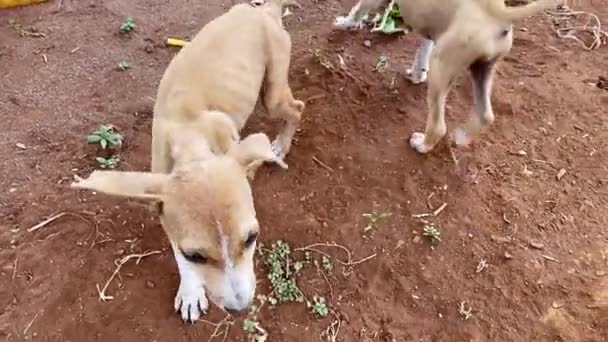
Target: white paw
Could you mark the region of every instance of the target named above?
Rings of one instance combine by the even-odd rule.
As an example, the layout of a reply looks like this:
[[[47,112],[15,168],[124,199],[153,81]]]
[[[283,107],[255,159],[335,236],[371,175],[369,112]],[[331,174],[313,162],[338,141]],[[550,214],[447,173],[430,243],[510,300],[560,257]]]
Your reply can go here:
[[[472,140],[472,139],[463,128],[459,128],[454,132],[453,136],[453,140],[456,145],[461,146],[467,146],[471,144]]]
[[[274,140],[271,145],[272,152],[273,152],[277,159],[282,160],[284,159],[285,155],[285,150],[281,143],[280,143],[278,139],[276,140]]]
[[[176,312],[180,313],[182,320],[185,322],[193,323],[198,320],[201,316],[205,314],[209,305],[203,286],[199,286],[189,287],[181,284],[175,297],[174,306]]]
[[[428,146],[424,143],[425,139],[425,135],[424,133],[414,132],[411,137],[410,140],[410,146],[418,152],[424,154],[428,152],[433,148]]]
[[[362,21],[358,22],[354,20],[351,16],[338,16],[334,21],[333,25],[335,28],[342,29],[350,29],[357,28],[359,29],[363,27],[363,23]]]
[[[414,84],[420,84],[426,82],[426,81],[428,77],[428,73],[426,70],[418,69],[411,69],[411,68],[406,70],[406,77]]]

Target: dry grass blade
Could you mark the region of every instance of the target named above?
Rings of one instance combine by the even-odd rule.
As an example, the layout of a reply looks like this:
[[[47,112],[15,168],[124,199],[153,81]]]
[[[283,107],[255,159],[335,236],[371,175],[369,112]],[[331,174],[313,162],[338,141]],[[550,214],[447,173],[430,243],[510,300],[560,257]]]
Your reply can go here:
[[[36,313],[32,320],[28,323],[24,329],[23,334],[25,336],[37,317],[38,317],[38,313]]]
[[[335,320],[320,334],[321,338],[326,337],[327,341],[330,342],[337,342],[337,338],[339,334],[341,325],[341,321],[339,317],[335,311],[331,310],[330,311],[335,318]]]

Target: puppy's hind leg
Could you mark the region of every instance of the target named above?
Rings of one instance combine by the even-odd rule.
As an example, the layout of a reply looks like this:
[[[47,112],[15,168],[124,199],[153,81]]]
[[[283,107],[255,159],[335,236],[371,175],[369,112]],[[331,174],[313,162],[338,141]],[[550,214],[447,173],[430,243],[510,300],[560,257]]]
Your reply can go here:
[[[493,75],[497,58],[489,60],[480,60],[476,61],[469,67],[472,83],[473,92],[474,114],[471,119],[467,122],[463,128],[455,130],[453,138],[456,145],[465,146],[471,143],[474,137],[478,135],[483,127],[489,126],[495,119],[491,103],[491,95],[493,79]]]
[[[427,97],[428,113],[426,121],[426,128],[424,133],[414,132],[410,139],[410,146],[420,153],[426,153],[432,150],[433,148],[446,133],[447,129],[445,121],[445,107],[446,99],[452,84],[458,74],[463,68],[463,56],[458,56],[457,54],[460,43],[456,39],[454,34],[443,36],[438,42],[431,56],[429,75],[429,80]],[[452,55],[454,55],[454,58],[447,58]]]
[[[414,60],[411,67],[406,70],[406,76],[412,83],[417,84],[423,83],[427,80],[429,67],[430,58],[433,48],[434,43],[432,40],[422,37],[420,44],[416,51]]]
[[[264,94],[264,104],[271,117],[276,118],[280,118],[284,120],[284,125],[272,145],[273,152],[279,159],[283,159],[290,149],[292,141],[300,122],[302,113],[305,106],[304,102],[294,99],[288,82],[288,73],[290,61],[291,47],[291,40],[287,31],[283,31],[271,38],[269,54],[269,62],[267,66]]]

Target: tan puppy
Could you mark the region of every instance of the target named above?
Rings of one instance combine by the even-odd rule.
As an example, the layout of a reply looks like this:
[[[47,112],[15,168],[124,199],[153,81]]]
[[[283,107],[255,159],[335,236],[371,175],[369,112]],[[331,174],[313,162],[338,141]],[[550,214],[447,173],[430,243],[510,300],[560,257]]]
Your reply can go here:
[[[458,145],[468,145],[481,129],[494,121],[494,115],[490,101],[493,75],[496,62],[511,50],[513,38],[512,22],[541,12],[546,9],[557,7],[561,0],[542,0],[518,7],[507,7],[503,0],[393,0],[399,7],[402,18],[406,25],[423,36],[422,42],[417,50],[413,65],[406,72],[412,82],[418,84],[426,81],[428,72],[428,114],[424,133],[415,132],[410,139],[410,145],[420,153],[428,153],[447,132],[444,116],[447,95],[456,77],[468,69],[473,85],[474,115],[468,123],[454,133],[454,142]],[[360,0],[352,9],[348,16],[335,18],[334,26],[338,28],[360,28],[365,14],[389,2],[385,0]]]
[[[241,311],[248,307],[254,296],[256,283],[253,258],[259,227],[247,173],[252,174],[261,162],[272,161],[286,167],[281,159],[288,151],[304,105],[293,98],[287,81],[290,56],[291,41],[281,22],[282,0],[273,0],[258,9],[246,4],[236,5],[226,13],[207,24],[187,46],[172,60],[161,81],[154,111],[152,153],[152,172],[95,171],[88,178],[75,183],[73,187],[89,189],[115,195],[160,202],[161,221],[171,243],[181,278],[174,305],[184,321],[196,321],[209,308],[206,294],[213,303],[228,310]],[[272,147],[267,135],[259,133],[240,141],[239,132],[253,110],[264,82],[265,87],[263,100],[271,115],[285,120],[286,124]]]

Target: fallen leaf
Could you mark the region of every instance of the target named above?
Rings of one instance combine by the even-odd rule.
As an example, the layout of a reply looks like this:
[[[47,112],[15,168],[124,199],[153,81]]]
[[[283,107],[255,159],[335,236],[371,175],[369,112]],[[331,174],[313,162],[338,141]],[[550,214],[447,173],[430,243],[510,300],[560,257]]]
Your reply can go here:
[[[537,249],[542,249],[544,248],[544,244],[536,240],[530,240],[529,245],[534,248]]]
[[[559,170],[556,176],[556,177],[558,181],[561,180],[562,177],[566,174],[566,170],[562,168],[562,169]]]

